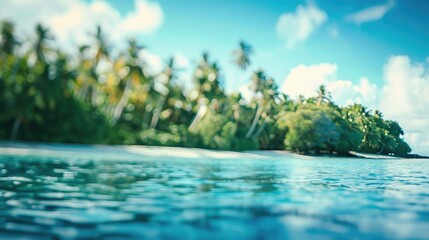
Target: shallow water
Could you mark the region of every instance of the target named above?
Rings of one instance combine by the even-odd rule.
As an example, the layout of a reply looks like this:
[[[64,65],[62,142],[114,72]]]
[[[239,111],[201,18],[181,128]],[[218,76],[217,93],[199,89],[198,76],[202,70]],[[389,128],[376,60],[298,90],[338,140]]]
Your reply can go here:
[[[240,159],[180,159],[153,157],[103,159],[65,154],[53,154],[53,156],[11,155],[0,155],[0,239],[7,239],[187,239],[414,239],[429,239],[429,161],[405,159],[377,160],[335,158],[302,158],[289,156]]]

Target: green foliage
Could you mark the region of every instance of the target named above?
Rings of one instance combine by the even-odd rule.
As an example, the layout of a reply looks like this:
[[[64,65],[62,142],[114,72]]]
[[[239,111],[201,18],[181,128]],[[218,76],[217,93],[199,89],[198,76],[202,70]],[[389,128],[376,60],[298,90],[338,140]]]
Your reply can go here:
[[[142,131],[139,135],[139,140],[137,144],[147,145],[168,146],[181,146],[181,140],[180,136],[165,132],[158,132],[154,129],[149,129]]]
[[[289,150],[301,152],[314,152],[329,151],[334,148],[340,139],[340,135],[333,120],[330,117],[323,109],[311,107],[312,108],[302,107],[298,111],[286,114],[279,122],[280,128],[288,130],[284,140],[285,148]]]
[[[35,116],[41,116],[33,121],[24,122],[19,135],[18,134],[19,139],[35,141],[66,142],[77,143],[108,143],[110,138],[109,133],[111,132],[109,124],[106,118],[94,107],[78,101],[73,98],[64,99],[64,101],[58,107],[40,112],[38,108]]]
[[[212,149],[227,150],[234,150],[238,151],[245,150],[253,150],[258,149],[257,139],[253,138],[248,138],[238,137],[237,134],[238,126],[236,122],[229,119],[225,116],[210,109],[206,114],[195,129],[195,133],[201,137],[202,141],[203,147]]]
[[[49,30],[40,24],[36,26],[34,34],[29,42],[23,42],[15,36],[14,24],[5,21],[0,26],[0,139],[84,143],[133,144],[169,146],[192,147],[227,150],[284,149],[308,153],[333,153],[344,154],[352,150],[372,153],[402,155],[409,153],[411,149],[403,139],[403,131],[397,122],[384,119],[379,111],[372,112],[357,104],[345,107],[336,106],[331,100],[331,96],[325,86],[321,86],[314,97],[294,100],[279,92],[276,82],[260,68],[249,76],[248,86],[252,94],[251,99],[245,99],[238,93],[226,94],[223,84],[224,77],[220,65],[205,52],[197,65],[193,76],[194,88],[189,94],[180,83],[180,69],[176,66],[174,58],[168,59],[161,74],[153,74],[140,56],[141,47],[136,40],[128,40],[128,48],[116,55],[111,53],[111,47],[100,26],[94,31],[92,44],[78,47],[77,55],[68,55],[52,47],[54,39]],[[245,74],[251,63],[252,47],[241,41],[238,49],[233,52],[233,63]]]
[[[358,149],[358,147],[362,140],[362,135],[354,125],[347,123],[347,121],[343,119],[339,112],[333,108],[326,105],[317,106],[315,105],[304,105],[295,112],[286,112],[279,119],[278,124],[280,129],[286,129],[287,133],[284,141],[286,149],[302,152],[324,152],[345,154],[349,151]]]
[[[378,154],[392,154],[401,156],[411,152],[411,150],[407,143],[403,140],[402,136],[404,133],[402,129],[397,122],[383,119],[382,115],[379,111],[375,111],[373,114],[360,104],[356,104],[342,109],[342,113],[348,121],[359,129],[363,137],[363,138],[358,148],[359,151]]]

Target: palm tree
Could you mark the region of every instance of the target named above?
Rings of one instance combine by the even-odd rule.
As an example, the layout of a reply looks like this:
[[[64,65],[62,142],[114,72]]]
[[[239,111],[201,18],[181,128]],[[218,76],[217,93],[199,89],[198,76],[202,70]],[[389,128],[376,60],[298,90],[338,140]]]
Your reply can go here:
[[[16,39],[15,34],[15,28],[13,24],[9,21],[5,21],[1,23],[0,43],[0,47],[1,51],[0,54],[3,55],[13,55],[15,52],[15,48],[19,45],[19,41]]]
[[[266,83],[267,78],[264,71],[261,69],[257,70],[259,71],[254,72],[251,78],[251,83],[250,87],[254,94],[254,96],[257,102],[257,106],[255,116],[252,122],[251,126],[245,136],[247,138],[248,138],[252,136],[254,132],[259,119],[264,110],[263,101],[263,93]]]
[[[89,100],[93,105],[97,105],[97,102],[100,88],[99,77],[99,73],[97,70],[103,61],[109,63],[111,62],[110,53],[110,47],[104,34],[101,27],[97,26],[94,34],[93,35],[93,40],[94,44],[92,46],[88,45],[84,45],[79,48],[79,64],[80,62],[78,81],[79,89],[76,93],[77,97],[83,100]]]
[[[33,98],[28,92],[31,87],[27,84],[22,84],[22,89],[19,94],[20,98],[29,102],[23,106],[19,107],[19,109],[14,120],[11,133],[11,140],[15,140],[21,126],[22,121],[29,118],[34,117],[33,109],[36,105],[43,110],[55,107],[55,93],[52,82],[49,81],[49,65],[47,57],[49,53],[53,53],[53,50],[50,48],[49,43],[53,38],[48,29],[40,24],[37,24],[35,29],[36,35],[35,40],[31,48],[26,55],[25,58],[29,56],[34,56],[36,61],[33,68],[31,68],[26,77],[34,79],[34,89],[36,89],[36,93]]]
[[[4,93],[11,90],[16,83],[16,76],[18,72],[19,65],[20,59],[18,56],[15,56],[15,48],[19,43],[15,36],[15,30],[14,26],[11,22],[5,21],[1,23],[0,44],[0,66],[1,70],[0,75],[0,97],[2,97]],[[11,118],[15,117],[13,123],[10,136],[11,140],[15,140],[19,127],[21,123],[20,110],[16,106],[10,110]],[[12,66],[11,70],[7,71],[8,65]],[[1,114],[4,116],[9,114],[5,114]]]
[[[15,34],[15,30],[14,26],[11,22],[5,21],[1,23],[0,36],[0,67],[3,71],[0,71],[0,78],[4,78],[3,84],[6,84],[6,80],[10,84],[14,84],[16,76],[18,72],[20,57],[16,55],[15,48],[20,45],[20,42],[16,39]],[[4,85],[2,90],[5,90],[6,86]]]
[[[344,109],[346,117],[350,124],[356,124],[362,134],[362,142],[359,148],[365,152],[371,152],[375,153],[379,151],[376,149],[381,149],[380,144],[382,138],[382,134],[380,130],[381,123],[378,115],[372,116],[370,111],[365,107],[360,104],[355,104],[351,106]]]
[[[101,61],[99,60],[105,59],[110,57],[110,47],[107,42],[106,37],[104,34],[100,25],[98,25],[94,36],[95,40],[95,57],[94,55],[95,65],[96,65]]]
[[[263,104],[265,105],[265,109],[266,109],[262,114],[261,116],[263,117],[263,122],[260,127],[253,136],[258,137],[263,131],[266,126],[274,117],[274,116],[278,114],[277,105],[276,101],[280,102],[281,98],[279,97],[278,88],[277,84],[275,83],[274,79],[270,78],[268,78],[265,82],[262,93],[263,97]]]
[[[194,81],[197,87],[198,96],[195,100],[197,101],[198,107],[197,113],[190,126],[189,129],[192,130],[196,127],[198,123],[205,114],[208,106],[206,105],[216,99],[216,101],[225,97],[224,91],[221,86],[220,75],[220,68],[216,62],[210,63],[208,53],[203,53],[203,55],[196,70],[194,74]]]
[[[32,52],[33,50],[36,57],[36,60],[40,63],[46,63],[46,55],[52,52],[52,50],[49,45],[49,42],[54,39],[50,32],[49,33],[49,29],[40,24],[36,24],[36,40],[33,45],[33,47],[31,50]]]
[[[120,117],[129,99],[132,92],[132,86],[138,88],[142,81],[142,80],[146,78],[142,67],[141,68],[142,64],[139,59],[139,53],[144,47],[139,45],[135,39],[131,39],[128,41],[128,45],[127,57],[128,61],[127,66],[130,69],[126,77],[125,76],[126,81],[122,96],[119,101],[114,110],[112,118],[113,123],[116,123]]]
[[[317,105],[321,105],[321,103],[326,101],[327,103],[331,102],[331,94],[327,89],[325,85],[320,85],[317,91]]]
[[[102,29],[100,25],[96,26],[96,31],[94,36],[95,44],[95,54],[93,57],[93,68],[91,72],[93,76],[92,79],[94,80],[91,85],[92,89],[91,96],[91,101],[93,105],[97,105],[97,102],[100,89],[100,84],[98,80],[98,74],[97,69],[102,61],[110,62],[111,61],[110,56],[110,47]]]
[[[243,41],[240,41],[239,44],[238,48],[236,50],[232,51],[232,57],[233,55],[232,63],[237,67],[237,71],[235,77],[235,81],[239,81],[240,73],[241,72],[245,72],[250,65],[251,64],[251,60],[250,58],[253,53],[253,49],[252,46],[247,43]]]
[[[197,89],[198,95],[198,99],[202,98],[206,98],[210,100],[214,98],[221,98],[224,94],[223,90],[221,86],[220,77],[220,67],[216,62],[210,63],[209,57],[208,53],[204,53],[195,71],[194,76],[194,81]]]
[[[32,69],[36,80],[35,82],[43,100],[43,108],[47,107],[51,109],[55,107],[54,92],[55,85],[52,80],[52,76],[51,72],[53,63],[57,60],[58,56],[56,56],[57,52],[52,48],[51,43],[54,39],[54,38],[49,29],[40,24],[36,25],[36,40],[33,45],[33,50],[32,54],[36,55],[36,67]]]
[[[251,46],[245,42],[243,41],[242,40],[239,44],[239,45],[238,49],[234,50],[233,53],[234,57],[233,61],[234,63],[240,70],[245,71],[251,63],[250,56],[253,52],[253,50]]]
[[[178,76],[176,75],[177,69],[175,63],[174,57],[171,57],[167,62],[166,68],[161,75],[165,80],[164,87],[165,85],[165,90],[164,92],[160,92],[160,96],[158,99],[156,107],[153,114],[150,126],[150,128],[156,128],[161,112],[171,88],[171,81],[175,79]]]

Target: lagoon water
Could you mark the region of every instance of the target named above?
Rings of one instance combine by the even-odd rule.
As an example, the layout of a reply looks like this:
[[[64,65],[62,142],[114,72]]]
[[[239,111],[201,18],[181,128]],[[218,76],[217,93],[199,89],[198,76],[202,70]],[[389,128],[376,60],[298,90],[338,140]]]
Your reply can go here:
[[[85,149],[81,152],[72,147],[68,151],[53,149],[31,149],[27,151],[0,151],[0,239],[291,239],[429,239],[429,161],[413,159],[356,159],[317,157],[305,157],[283,154],[245,153],[227,153],[196,150],[179,150],[163,148],[154,148],[142,153],[127,150],[126,154],[119,151]]]

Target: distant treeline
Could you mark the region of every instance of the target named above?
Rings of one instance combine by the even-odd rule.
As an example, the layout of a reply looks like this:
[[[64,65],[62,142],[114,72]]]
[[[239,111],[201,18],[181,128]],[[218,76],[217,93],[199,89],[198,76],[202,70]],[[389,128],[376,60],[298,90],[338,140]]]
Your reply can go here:
[[[191,147],[230,150],[285,149],[303,153],[333,153],[344,154],[351,150],[370,153],[404,155],[412,151],[402,137],[403,131],[397,122],[384,119],[379,111],[370,111],[360,104],[343,107],[337,106],[331,99],[330,94],[324,86],[315,90],[315,96],[310,98],[300,97],[295,101],[279,91],[276,82],[262,70],[246,73],[251,61],[252,47],[242,41],[232,55],[239,74],[249,74],[249,86],[252,95],[251,99],[244,99],[239,93],[227,94],[223,86],[220,66],[205,52],[195,67],[192,91],[186,91],[179,81],[180,71],[174,58],[167,59],[163,71],[157,74],[151,74],[146,63],[140,56],[141,47],[136,40],[129,40],[127,48],[119,54],[112,55],[110,46],[100,27],[95,29],[92,44],[77,47],[75,54],[67,54],[63,51],[52,47],[54,38],[46,27],[37,24],[33,37],[27,40],[17,38],[12,23],[6,21],[1,23],[0,56],[0,139],[76,143],[133,144]]]

